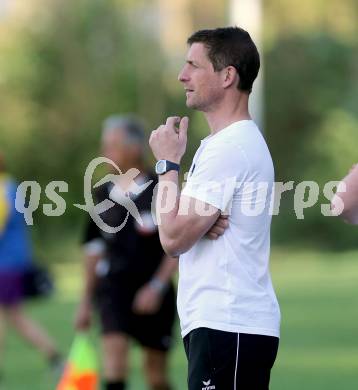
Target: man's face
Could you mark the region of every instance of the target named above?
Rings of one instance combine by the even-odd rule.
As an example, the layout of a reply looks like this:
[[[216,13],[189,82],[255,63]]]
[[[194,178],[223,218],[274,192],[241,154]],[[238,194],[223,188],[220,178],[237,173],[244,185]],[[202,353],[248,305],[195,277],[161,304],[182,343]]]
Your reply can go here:
[[[186,62],[178,77],[179,81],[183,83],[184,88],[186,92],[186,103],[188,107],[202,111],[207,112],[213,109],[215,105],[222,97],[225,89],[222,86],[222,77],[221,72],[215,72],[212,64],[207,55],[207,50],[203,43],[193,43],[189,48]]]
[[[118,165],[119,169],[127,169],[132,167],[131,165],[136,164],[138,157],[138,149],[133,145],[129,145],[125,130],[116,129],[103,134],[101,149],[103,156],[111,160]]]

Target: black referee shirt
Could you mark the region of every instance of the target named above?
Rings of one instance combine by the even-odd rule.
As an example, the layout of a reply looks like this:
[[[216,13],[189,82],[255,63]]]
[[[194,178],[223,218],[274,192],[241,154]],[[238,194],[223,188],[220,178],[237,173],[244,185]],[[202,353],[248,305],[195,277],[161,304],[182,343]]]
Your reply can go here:
[[[105,246],[105,258],[109,265],[109,270],[108,275],[113,276],[119,273],[126,272],[137,275],[141,280],[148,280],[158,268],[163,258],[164,252],[160,243],[158,229],[152,218],[151,211],[154,188],[157,183],[157,177],[151,174],[147,174],[143,177],[143,183],[154,180],[147,188],[136,197],[132,193],[130,196],[138,210],[143,222],[143,226],[140,225],[130,213],[128,219],[125,225],[119,232],[111,234],[104,231],[98,227],[92,219],[89,220],[85,232],[83,243],[88,243],[95,239],[103,239]],[[115,206],[99,215],[104,222],[113,227],[118,227],[123,223],[127,215],[127,209],[116,202]],[[96,204],[106,199],[110,199],[110,193],[114,187],[113,183],[108,182],[97,188],[94,193],[94,198]]]

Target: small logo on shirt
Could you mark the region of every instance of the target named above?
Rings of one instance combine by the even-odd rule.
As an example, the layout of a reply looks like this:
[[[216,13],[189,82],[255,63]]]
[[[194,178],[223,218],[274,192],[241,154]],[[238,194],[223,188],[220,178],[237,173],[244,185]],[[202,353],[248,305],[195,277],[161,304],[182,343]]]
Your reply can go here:
[[[203,381],[204,388],[203,386],[201,390],[214,390],[216,389],[215,385],[211,385],[211,380],[207,380],[209,381]]]
[[[196,165],[195,163],[194,163],[190,171],[189,176],[191,176],[194,172]]]

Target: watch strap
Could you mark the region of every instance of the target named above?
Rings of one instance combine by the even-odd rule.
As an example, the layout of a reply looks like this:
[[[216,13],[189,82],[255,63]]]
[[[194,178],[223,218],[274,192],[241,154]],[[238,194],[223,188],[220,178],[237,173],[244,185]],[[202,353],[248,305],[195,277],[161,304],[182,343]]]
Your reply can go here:
[[[174,170],[178,171],[178,173],[180,168],[179,164],[172,162],[168,160],[159,160],[156,165],[156,169],[155,170],[158,175],[162,175],[169,171]],[[160,165],[160,169],[159,167]]]
[[[166,172],[173,170],[175,170],[179,172],[180,168],[179,164],[172,162],[168,160],[166,160]]]

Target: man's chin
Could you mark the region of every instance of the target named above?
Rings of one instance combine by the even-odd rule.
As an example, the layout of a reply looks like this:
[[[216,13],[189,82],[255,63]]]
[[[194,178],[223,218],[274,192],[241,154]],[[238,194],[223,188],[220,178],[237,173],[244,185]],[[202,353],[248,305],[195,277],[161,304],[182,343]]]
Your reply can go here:
[[[197,103],[196,105],[195,102],[189,100],[191,99],[187,99],[186,102],[186,106],[189,108],[194,109],[198,109]]]

